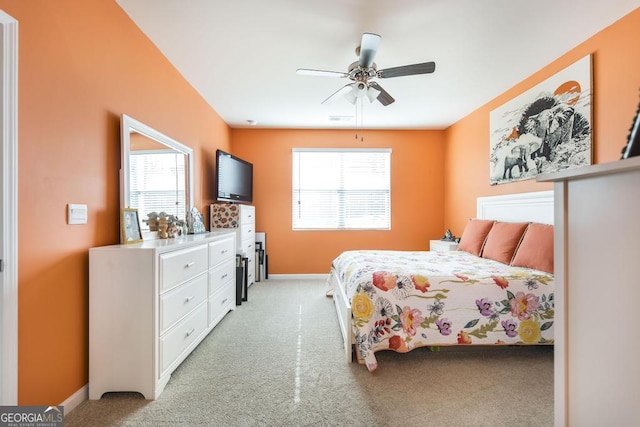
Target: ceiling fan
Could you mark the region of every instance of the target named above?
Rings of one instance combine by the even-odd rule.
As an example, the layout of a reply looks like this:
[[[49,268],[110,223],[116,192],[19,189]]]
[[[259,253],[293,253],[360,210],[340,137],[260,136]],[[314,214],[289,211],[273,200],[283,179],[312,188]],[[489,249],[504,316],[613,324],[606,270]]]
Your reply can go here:
[[[300,68],[296,71],[298,75],[320,76],[348,78],[354,82],[344,86],[324,100],[323,104],[340,96],[344,96],[350,103],[355,104],[356,100],[366,96],[371,103],[377,99],[384,107],[395,101],[393,97],[382,88],[380,84],[372,79],[379,78],[381,79],[412,75],[433,73],[435,69],[435,61],[378,70],[374,60],[382,36],[371,33],[363,33],[360,47],[355,48],[359,59],[348,66],[348,72],[339,72]]]

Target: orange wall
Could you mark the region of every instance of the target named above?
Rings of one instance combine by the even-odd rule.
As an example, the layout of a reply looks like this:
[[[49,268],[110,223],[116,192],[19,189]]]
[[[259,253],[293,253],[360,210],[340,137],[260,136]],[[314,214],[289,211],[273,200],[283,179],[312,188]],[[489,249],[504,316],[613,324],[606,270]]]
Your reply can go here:
[[[364,142],[354,142],[354,132],[339,130],[274,130],[234,129],[231,133],[233,154],[254,163],[254,204],[256,208],[256,229],[267,233],[267,250],[269,257],[269,274],[327,274],[333,259],[342,251],[352,249],[374,249],[423,250],[428,249],[428,240],[441,237],[443,233],[443,195],[444,131],[364,131]],[[292,231],[292,189],[291,185],[292,157],[291,152],[294,147],[334,148],[361,147],[391,148],[391,231]]]
[[[19,263],[18,280],[19,344],[18,403],[22,405],[41,405],[58,404],[86,385],[88,380],[88,247],[119,243],[119,220],[120,114],[126,113],[195,149],[195,204],[202,210],[210,202],[202,197],[211,191],[205,178],[205,166],[214,158],[215,148],[230,149],[229,128],[167,61],[114,1],[40,0],[18,1],[0,0],[0,8],[19,21],[19,118],[18,143]],[[87,203],[89,215],[87,225],[66,225],[66,203]]]
[[[639,102],[640,74],[640,12],[639,8],[570,51],[547,66],[447,129],[446,133],[445,178],[445,210],[444,223],[457,235],[461,233],[468,218],[476,215],[475,201],[476,197],[552,189],[551,183],[538,183],[532,180],[493,186],[489,186],[489,115],[491,111],[588,54],[592,54],[593,118],[594,163],[612,162],[620,158],[622,148],[626,145],[628,134]],[[478,163],[477,159],[487,159]]]

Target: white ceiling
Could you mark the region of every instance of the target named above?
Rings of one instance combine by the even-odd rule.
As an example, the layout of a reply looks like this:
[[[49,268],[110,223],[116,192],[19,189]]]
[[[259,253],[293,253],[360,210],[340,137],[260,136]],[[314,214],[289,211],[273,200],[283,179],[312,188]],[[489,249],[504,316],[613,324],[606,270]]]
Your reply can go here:
[[[639,6],[640,0],[542,0],[528,1],[506,0],[325,0],[319,1],[297,0],[117,0],[117,2],[231,128],[248,126],[248,120],[256,120],[257,127],[298,128],[352,128],[357,125],[368,128],[411,129],[444,129],[472,112]],[[345,72],[349,64],[357,60],[355,52],[363,32],[378,33],[382,38],[375,60],[379,69],[430,61],[436,61],[436,73],[377,80],[397,101],[386,107],[377,102],[363,105],[358,121],[338,122],[330,120],[330,116],[356,116],[355,107],[344,99],[325,104],[320,103],[350,80],[341,78],[300,76],[296,74],[297,67]]]

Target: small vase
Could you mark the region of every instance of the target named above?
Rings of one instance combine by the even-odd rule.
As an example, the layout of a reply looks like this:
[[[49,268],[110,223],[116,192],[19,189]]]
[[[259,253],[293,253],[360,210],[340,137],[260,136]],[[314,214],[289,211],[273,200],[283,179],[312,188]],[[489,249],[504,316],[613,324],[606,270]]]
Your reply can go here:
[[[166,220],[162,220],[162,218],[159,222],[159,237],[162,239],[167,239],[168,237],[167,228],[168,230],[168,223]]]

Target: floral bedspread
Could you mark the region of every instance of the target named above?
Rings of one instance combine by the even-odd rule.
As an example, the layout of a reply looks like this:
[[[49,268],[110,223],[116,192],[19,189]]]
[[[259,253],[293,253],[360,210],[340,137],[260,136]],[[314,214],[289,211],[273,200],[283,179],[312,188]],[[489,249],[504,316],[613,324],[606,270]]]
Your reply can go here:
[[[406,352],[421,346],[472,345],[553,344],[554,292],[553,275],[536,270],[514,267],[472,255],[462,251],[438,252],[378,251],[345,251],[333,261],[331,272],[345,288],[346,294],[351,303],[353,331],[358,355],[370,371],[377,369],[376,351],[385,349]]]

